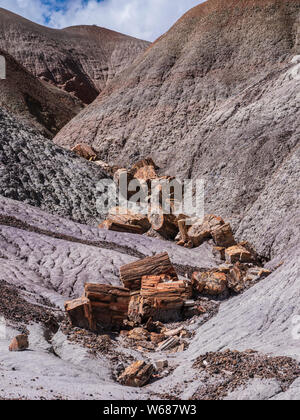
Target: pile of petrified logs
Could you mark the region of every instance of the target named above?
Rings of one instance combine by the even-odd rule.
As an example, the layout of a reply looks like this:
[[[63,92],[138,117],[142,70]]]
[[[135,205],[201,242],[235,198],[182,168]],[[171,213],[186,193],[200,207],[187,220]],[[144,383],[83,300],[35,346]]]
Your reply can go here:
[[[145,191],[145,201],[143,204],[147,207],[154,193],[159,198],[158,203],[158,207],[154,209],[149,207],[149,211],[146,215],[138,214],[133,214],[130,210],[121,208],[113,209],[109,212],[108,219],[98,226],[103,229],[136,234],[143,234],[147,232],[151,229],[166,239],[170,239],[174,240],[179,231],[178,222],[178,216],[171,214],[166,214],[163,210],[167,203],[170,208],[174,208],[172,188],[169,194],[165,197],[162,190],[162,183],[172,181],[174,178],[166,176],[161,177],[156,174],[157,167],[151,158],[147,158],[137,163],[129,170],[123,168],[119,169],[114,172],[114,181],[122,192],[122,180],[126,180],[125,189],[127,195],[126,199],[130,199],[137,191],[131,191],[128,187],[131,181],[137,179]],[[156,180],[158,184],[152,192],[152,180]]]
[[[205,272],[195,272],[192,276],[192,283],[194,291],[200,294],[215,296],[222,294],[229,291],[236,293],[240,293],[254,284],[263,278],[271,274],[271,271],[255,265],[252,259],[251,263],[247,262],[240,263],[239,261],[234,264],[226,263],[215,269]]]
[[[121,267],[120,272],[120,278],[125,288],[96,284],[85,284],[85,295],[78,299],[66,302],[65,308],[73,325],[81,328],[85,328],[95,331],[114,328],[119,329],[127,319],[140,323],[150,318],[164,321],[180,319],[187,300],[191,299],[192,293],[191,282],[179,280],[167,253],[163,253],[155,256],[146,258]]]
[[[73,325],[81,328],[85,328],[95,331],[106,329],[120,329],[126,320],[133,327],[144,323],[149,320],[167,322],[180,320],[189,314],[194,315],[198,305],[193,299],[193,295],[217,296],[229,291],[239,293],[262,278],[269,275],[270,271],[262,268],[255,264],[256,255],[247,243],[242,243],[225,249],[226,262],[217,268],[204,272],[194,272],[191,281],[184,279],[179,279],[167,253],[160,254],[125,265],[120,268],[120,279],[124,287],[117,287],[100,284],[85,284],[85,295],[80,298],[66,303],[65,307]]]
[[[149,257],[139,261],[121,267],[120,272],[120,277],[123,285],[131,291],[131,298],[129,306],[128,316],[129,320],[138,324],[145,321],[150,318],[154,320],[167,321],[180,319],[185,306],[185,302],[191,298],[192,294],[192,290],[191,283],[186,280],[179,280],[167,253],[163,253],[153,257]]]
[[[163,189],[163,183],[176,180],[174,178],[166,176],[161,177],[156,173],[157,167],[151,158],[147,158],[137,163],[129,170],[123,168],[114,172],[114,181],[120,187],[123,177],[127,178],[125,188],[128,200],[136,191],[128,191],[128,185],[133,179],[137,179],[147,191],[144,207],[148,208],[147,214],[135,214],[131,211],[120,207],[111,209],[108,216],[108,219],[99,225],[100,228],[108,230],[138,234],[144,234],[147,232],[155,232],[161,237],[170,240],[176,240],[178,245],[190,248],[199,246],[205,241],[212,239],[221,252],[225,253],[225,249],[236,244],[230,224],[225,222],[222,218],[214,215],[207,215],[202,219],[192,219],[188,216],[183,214],[177,214],[174,198],[174,192],[176,185],[168,190]],[[160,198],[156,206],[152,206],[151,198],[154,194]],[[152,182],[155,179],[158,183],[157,187],[153,187]],[[154,192],[151,188],[155,188]]]

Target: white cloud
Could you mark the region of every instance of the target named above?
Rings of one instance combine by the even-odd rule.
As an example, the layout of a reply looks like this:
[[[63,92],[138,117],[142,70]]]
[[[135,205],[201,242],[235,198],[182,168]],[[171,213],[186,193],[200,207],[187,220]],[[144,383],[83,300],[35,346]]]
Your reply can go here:
[[[139,38],[146,39],[152,41],[168,30],[185,12],[203,1],[204,0],[101,0],[100,2],[96,0],[67,0],[65,5],[64,10],[60,10],[49,12],[49,6],[42,5],[42,0],[0,0],[0,6],[16,12],[39,23],[43,23],[43,16],[47,15],[49,18],[48,25],[57,28],[61,28],[74,25],[85,24],[94,24]],[[57,2],[53,0],[52,4]]]
[[[49,13],[49,7],[44,4],[41,0],[0,0],[0,7],[11,11],[37,23],[41,24],[45,24],[45,18]]]

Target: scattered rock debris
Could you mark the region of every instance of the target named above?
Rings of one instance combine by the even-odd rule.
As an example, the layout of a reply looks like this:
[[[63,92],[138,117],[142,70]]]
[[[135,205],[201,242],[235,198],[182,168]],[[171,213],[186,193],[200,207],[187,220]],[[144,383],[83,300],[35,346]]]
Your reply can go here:
[[[27,326],[32,323],[40,323],[43,325],[53,333],[57,332],[59,327],[59,323],[63,318],[63,314],[59,311],[47,300],[43,298],[43,304],[39,305],[28,302],[25,298],[21,296],[20,292],[17,288],[2,281],[0,281],[0,314],[4,317],[6,321],[10,321],[14,324],[17,323],[19,331],[28,334]]]
[[[290,386],[300,375],[300,367],[298,362],[288,357],[273,357],[250,350],[243,352],[226,350],[220,353],[215,353],[211,352],[197,358],[193,366],[199,373],[205,384],[198,389],[191,399],[198,400],[220,400],[239,387],[246,384],[251,378],[272,379],[276,379],[280,384],[283,392],[287,390]]]

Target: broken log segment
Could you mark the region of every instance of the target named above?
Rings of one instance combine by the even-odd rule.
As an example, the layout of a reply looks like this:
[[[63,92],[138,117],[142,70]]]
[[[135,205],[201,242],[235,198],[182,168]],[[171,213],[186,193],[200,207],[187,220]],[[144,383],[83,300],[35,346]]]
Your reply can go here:
[[[151,225],[153,230],[154,230],[164,237],[166,239],[170,239],[174,240],[177,235],[179,231],[179,229],[177,219],[175,215],[169,214],[165,214],[161,211],[162,212],[158,211],[157,212],[153,211],[155,212],[151,212],[148,216],[148,219]]]
[[[147,181],[147,182],[158,178],[158,177],[153,166],[144,166],[139,168],[134,171],[134,178],[141,180]]]
[[[197,272],[193,273],[192,278],[193,289],[198,293],[202,293],[213,296],[216,296],[221,294],[227,289],[228,281],[226,274],[217,270],[212,270],[205,272]]]
[[[229,223],[226,224],[218,226],[211,231],[212,236],[216,245],[220,247],[224,247],[227,248],[232,246],[236,244],[232,230],[232,229]]]
[[[220,217],[210,214],[208,214],[202,219],[197,220],[188,230],[188,234],[189,238],[193,243],[194,246],[197,247],[201,245],[205,241],[211,239],[213,231],[221,227],[225,224],[224,220]],[[222,246],[224,245],[219,245]]]
[[[125,369],[125,371],[119,376],[118,381],[122,384],[126,386],[135,387],[142,387],[148,383],[153,373],[154,367],[152,364],[147,364],[143,361],[137,361]]]
[[[181,340],[177,337],[171,337],[161,343],[160,344],[156,350],[156,352],[162,351],[166,351],[172,348],[177,345],[180,341]]]
[[[150,257],[125,265],[120,268],[120,278],[125,288],[127,288],[132,291],[139,290],[141,289],[141,284],[143,276],[154,275],[159,275],[164,274],[170,276],[174,281],[178,280],[176,272],[169,258],[168,253],[163,253]]]
[[[186,224],[186,220],[185,218],[183,219],[178,220],[178,225],[181,236],[181,240],[185,243],[189,242],[190,239],[188,235],[188,232]]]
[[[128,209],[126,208],[119,207],[115,207],[109,210],[109,215],[108,219],[115,222],[132,225],[137,225],[142,227],[145,234],[151,227],[151,225],[148,219],[147,215],[146,215],[139,213],[134,213]]]
[[[246,263],[250,263],[254,262],[255,258],[249,250],[242,244],[237,244],[239,245],[232,246],[226,249],[225,252],[226,262],[231,264],[235,264],[237,262]]]
[[[160,277],[152,276],[146,276],[142,278],[141,297],[149,297],[155,299],[166,299],[166,304],[168,300],[169,301],[175,300],[179,297],[182,301],[183,306],[183,301],[189,299],[192,295],[192,287],[191,283],[185,280],[166,282],[159,282]]]
[[[23,334],[16,336],[12,341],[9,347],[9,351],[11,352],[15,352],[27,350],[29,346],[29,344],[28,335],[24,334]]]
[[[131,224],[126,224],[119,222],[115,220],[110,220],[108,219],[101,223],[99,226],[100,229],[104,229],[110,231],[118,232],[123,233],[127,233],[140,235],[144,234],[147,230],[143,229],[144,228],[139,225]]]
[[[81,328],[86,329],[90,328],[91,320],[91,308],[89,299],[85,297],[81,297],[81,298],[65,302],[65,309],[68,315],[73,326]]]
[[[146,158],[141,160],[134,164],[130,170],[130,173],[136,178],[140,178],[139,174],[140,176],[141,174],[141,179],[150,179],[148,178],[144,178],[143,175],[150,175],[153,179],[157,178],[156,169],[158,169],[152,158]],[[146,169],[146,173],[142,171]]]
[[[191,226],[188,230],[188,236],[192,242],[194,246],[195,247],[199,247],[205,241],[210,239],[211,237],[211,232],[209,224],[206,222],[203,223],[197,222]]]
[[[190,299],[192,295],[192,287],[191,283],[185,280],[181,281],[164,281],[161,276],[144,276],[142,279],[142,285],[139,302],[139,312],[141,319],[145,321],[150,317],[154,320],[159,321],[179,321],[182,317],[182,312],[186,300]]]
[[[245,286],[245,282],[244,280],[246,276],[247,272],[247,267],[237,262],[234,266],[230,271],[230,275],[228,277],[228,288],[232,290],[236,293],[240,293],[244,290]]]
[[[91,313],[90,326],[90,330],[96,331],[100,328],[120,328],[123,324],[124,320],[127,319],[130,296],[130,291],[124,288],[107,285],[97,284],[85,284],[85,296],[90,302]]]

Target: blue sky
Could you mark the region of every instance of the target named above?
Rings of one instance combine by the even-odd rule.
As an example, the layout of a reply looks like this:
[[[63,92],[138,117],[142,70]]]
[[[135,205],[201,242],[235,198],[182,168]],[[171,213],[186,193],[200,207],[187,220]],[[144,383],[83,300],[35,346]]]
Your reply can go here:
[[[204,0],[0,0],[0,7],[10,10],[40,24],[56,28],[61,28],[74,25],[83,24],[94,24],[121,32],[136,37],[153,41],[172,26],[185,12],[203,1]]]

